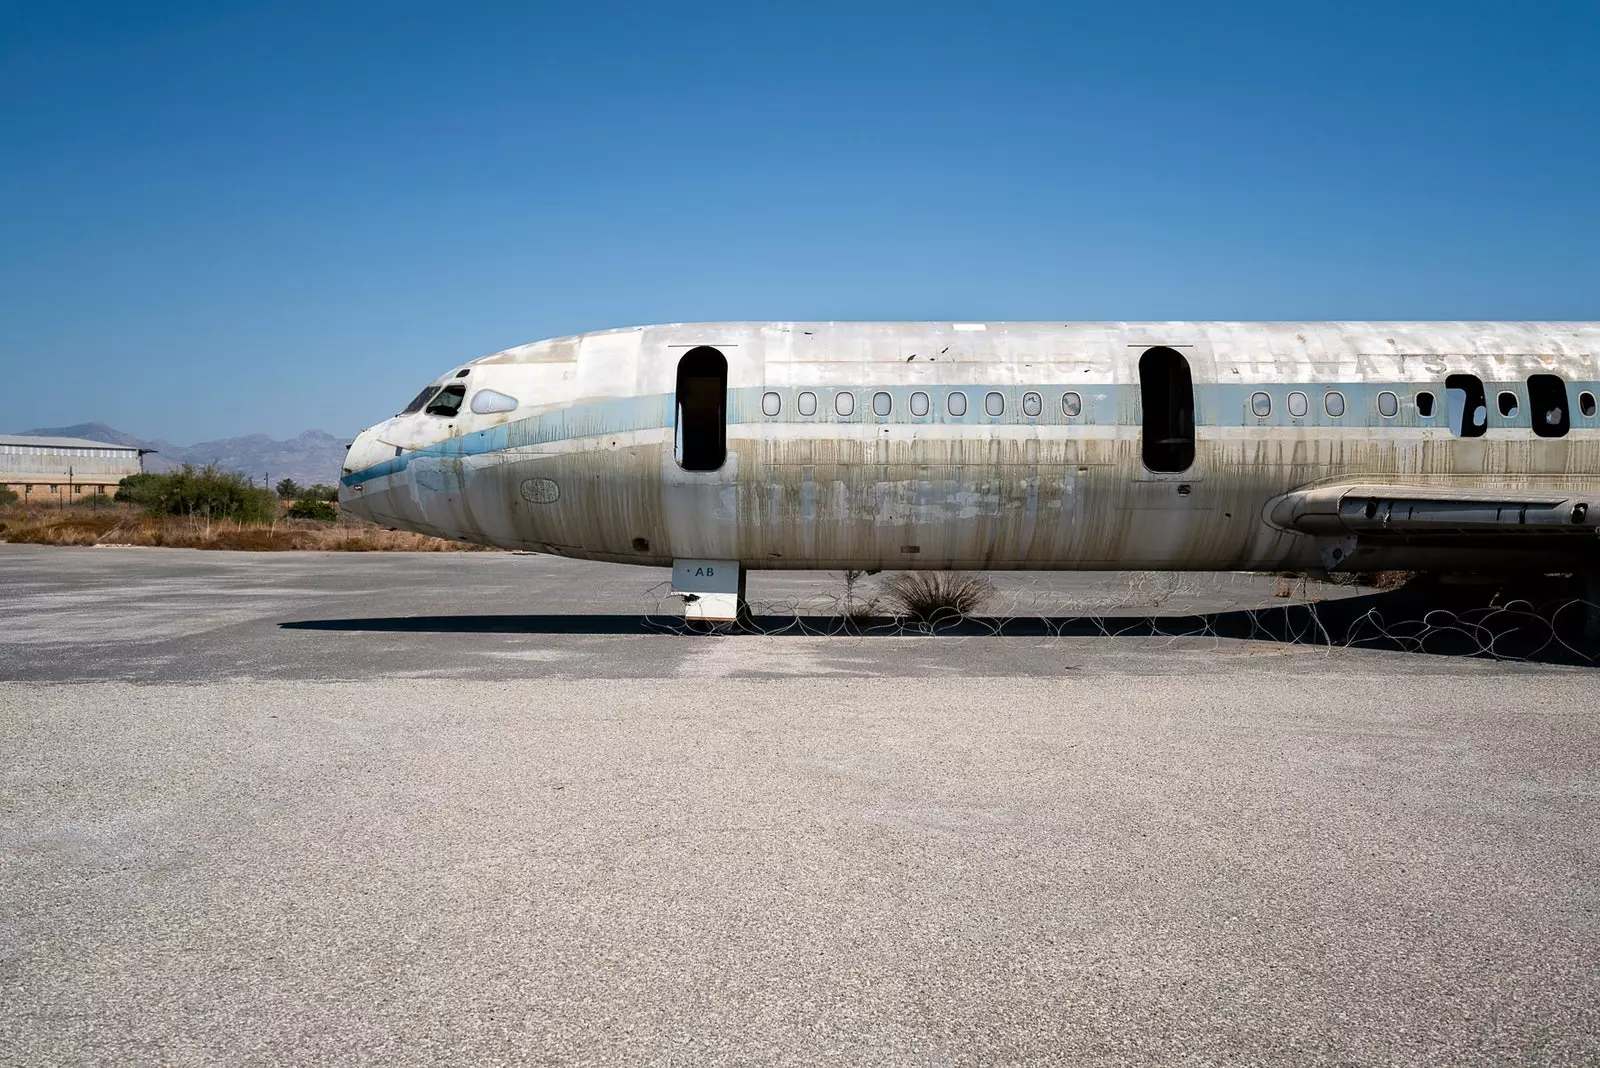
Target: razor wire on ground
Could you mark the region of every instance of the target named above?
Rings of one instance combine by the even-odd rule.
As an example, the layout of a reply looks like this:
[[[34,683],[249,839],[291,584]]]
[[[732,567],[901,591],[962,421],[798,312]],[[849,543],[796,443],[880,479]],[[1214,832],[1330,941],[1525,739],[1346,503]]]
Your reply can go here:
[[[1118,639],[1175,644],[1249,642],[1332,651],[1352,649],[1579,665],[1600,665],[1600,639],[1594,631],[1600,612],[1595,603],[1563,589],[1559,582],[1534,582],[1530,591],[1509,583],[1454,587],[1419,581],[1390,591],[1331,585],[1299,576],[1228,575],[1156,572],[1108,573],[1097,590],[1065,597],[1045,584],[1014,574],[1002,589],[991,589],[980,609],[912,612],[886,605],[882,594],[868,595],[847,575],[838,575],[838,589],[789,598],[751,599],[737,620],[712,625],[684,619],[681,600],[664,581],[647,591],[643,630],[659,633],[840,638],[935,637],[955,641],[980,638],[1040,639]],[[1278,586],[1272,596],[1241,599],[1236,593],[1274,580]],[[1229,607],[1214,607],[1231,582],[1237,589]],[[962,575],[962,581],[990,581]]]

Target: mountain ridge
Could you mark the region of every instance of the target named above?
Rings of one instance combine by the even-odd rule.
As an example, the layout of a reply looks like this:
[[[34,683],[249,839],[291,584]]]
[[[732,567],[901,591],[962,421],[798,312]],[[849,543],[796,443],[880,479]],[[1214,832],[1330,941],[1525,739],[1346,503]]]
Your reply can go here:
[[[173,470],[186,463],[202,466],[213,462],[222,469],[241,472],[254,479],[268,477],[273,484],[287,477],[302,485],[337,484],[349,438],[314,429],[287,440],[274,439],[264,434],[254,434],[197,443],[185,446],[160,439],[149,440],[136,438],[98,420],[69,426],[31,429],[18,432],[24,435],[74,437],[111,444],[155,450],[144,458],[145,470],[158,473]]]

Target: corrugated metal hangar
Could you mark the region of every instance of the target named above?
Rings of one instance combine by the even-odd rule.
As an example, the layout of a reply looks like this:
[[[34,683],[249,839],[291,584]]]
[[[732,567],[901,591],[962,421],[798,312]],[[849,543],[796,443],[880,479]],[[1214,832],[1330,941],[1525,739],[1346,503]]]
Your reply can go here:
[[[132,446],[119,446],[83,439],[71,438],[0,435],[0,486],[8,487],[26,500],[64,502],[95,493],[113,493],[123,477],[141,473],[143,450]]]

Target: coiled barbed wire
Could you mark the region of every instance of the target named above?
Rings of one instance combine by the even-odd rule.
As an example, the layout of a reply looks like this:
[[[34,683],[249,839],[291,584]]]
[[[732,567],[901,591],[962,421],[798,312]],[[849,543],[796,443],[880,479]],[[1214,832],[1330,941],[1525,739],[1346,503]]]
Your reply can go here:
[[[1274,596],[1222,609],[1200,607],[1223,590],[1225,576],[1185,573],[1121,572],[1102,587],[1063,598],[1061,592],[1022,581],[997,592],[982,612],[935,614],[930,620],[882,611],[879,599],[824,591],[799,597],[750,600],[738,620],[706,626],[684,618],[681,602],[665,581],[646,590],[643,629],[656,633],[859,638],[935,636],[956,642],[977,638],[1103,638],[1156,640],[1165,643],[1254,641],[1323,650],[1360,649],[1520,661],[1600,666],[1600,641],[1591,629],[1600,616],[1595,603],[1574,595],[1531,596],[1495,587],[1484,603],[1472,603],[1471,595],[1428,584],[1339,594],[1340,586],[1312,586],[1304,576],[1282,579]],[[1238,576],[1240,587],[1261,582],[1261,576]]]

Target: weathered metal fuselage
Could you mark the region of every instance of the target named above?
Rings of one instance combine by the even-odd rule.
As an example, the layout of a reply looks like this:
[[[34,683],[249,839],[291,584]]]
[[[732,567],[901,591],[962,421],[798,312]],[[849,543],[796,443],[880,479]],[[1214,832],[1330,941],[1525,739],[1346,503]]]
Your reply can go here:
[[[387,525],[475,543],[658,566],[688,557],[739,561],[745,568],[1174,569],[1295,569],[1343,564],[1367,567],[1586,566],[1600,545],[1583,503],[1600,491],[1600,416],[1593,408],[1600,323],[710,323],[632,328],[535,343],[458,366],[438,382],[463,384],[469,402],[485,389],[515,401],[514,411],[401,415],[365,431],[351,448],[340,497],[347,509]],[[1301,514],[1348,483],[1373,497],[1407,486],[1450,495],[1521,493],[1554,516],[1543,537],[1520,537],[1509,521],[1418,529],[1351,518],[1301,524]],[[1180,354],[1192,379],[1192,461],[1173,471],[1148,467],[1140,357],[1157,348]],[[725,457],[715,470],[684,469],[675,399],[680,359],[707,346],[726,360]],[[1529,376],[1559,376],[1568,400],[1559,437],[1537,422]],[[1469,375],[1484,383],[1487,411],[1463,413],[1446,380]],[[1477,437],[1461,426],[1482,415]]]

